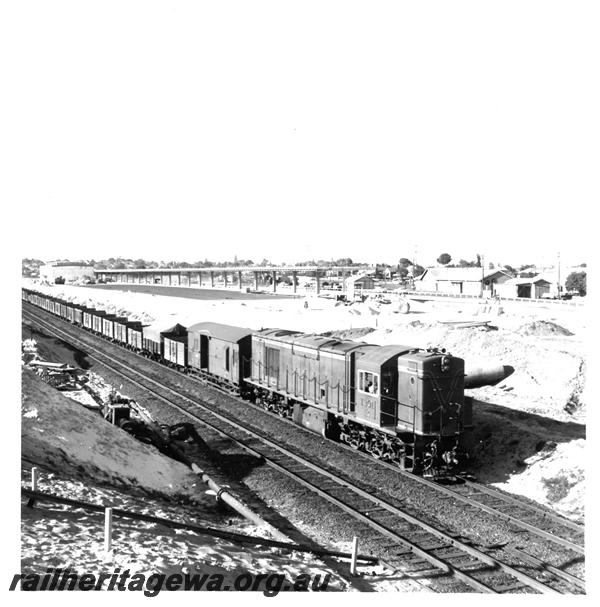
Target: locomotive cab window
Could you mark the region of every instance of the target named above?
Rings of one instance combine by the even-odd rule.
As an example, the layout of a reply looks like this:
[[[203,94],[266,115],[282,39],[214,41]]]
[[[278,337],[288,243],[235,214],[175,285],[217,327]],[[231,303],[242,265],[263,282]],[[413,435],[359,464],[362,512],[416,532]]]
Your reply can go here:
[[[370,394],[375,395],[379,395],[379,375],[377,374],[363,371],[359,371],[359,383],[358,387],[359,391]]]

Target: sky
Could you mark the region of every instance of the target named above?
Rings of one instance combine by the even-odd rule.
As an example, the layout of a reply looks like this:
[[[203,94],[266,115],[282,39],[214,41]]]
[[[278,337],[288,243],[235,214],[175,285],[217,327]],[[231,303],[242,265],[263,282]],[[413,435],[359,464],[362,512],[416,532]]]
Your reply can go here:
[[[405,255],[426,266],[446,251],[455,259],[475,259],[477,252],[495,264],[553,263],[559,251],[565,264],[585,262],[593,245],[591,209],[597,204],[598,130],[597,39],[590,3],[513,1],[495,2],[227,2],[117,2],[87,3],[58,1],[4,4],[0,40],[5,88],[3,128],[6,205],[17,236],[12,250],[22,257],[83,259],[117,257],[189,261],[247,259],[282,262],[349,257],[357,261],[393,263]]]

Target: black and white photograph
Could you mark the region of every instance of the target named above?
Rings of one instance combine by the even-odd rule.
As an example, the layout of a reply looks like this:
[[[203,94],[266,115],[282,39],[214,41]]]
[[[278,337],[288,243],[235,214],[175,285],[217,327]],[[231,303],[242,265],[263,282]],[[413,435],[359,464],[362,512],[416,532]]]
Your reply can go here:
[[[4,229],[3,251],[9,276],[3,308],[11,346],[3,351],[6,515],[3,584],[12,600],[29,591],[111,591],[122,600],[158,600],[172,592],[240,592],[249,601],[285,600],[296,593],[368,593],[368,599],[428,601],[443,593],[470,602],[492,593],[523,602],[528,594],[570,600],[595,595],[588,521],[595,454],[593,436],[586,446],[588,412],[595,404],[591,370],[595,307],[587,270],[594,267],[594,208],[598,201],[598,16],[591,2],[148,1],[5,2],[0,10]]]

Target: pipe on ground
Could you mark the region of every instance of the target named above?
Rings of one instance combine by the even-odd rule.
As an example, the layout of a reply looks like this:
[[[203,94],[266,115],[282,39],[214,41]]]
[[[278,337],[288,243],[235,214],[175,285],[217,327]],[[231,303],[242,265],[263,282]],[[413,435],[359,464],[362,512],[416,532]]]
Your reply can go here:
[[[484,366],[476,366],[466,371],[464,385],[465,389],[472,389],[487,386],[492,386],[499,383],[514,373],[514,367],[507,365],[500,365]]]
[[[194,463],[192,463],[191,468],[211,490],[215,492],[218,499],[225,503],[245,518],[259,527],[267,528],[273,536],[282,541],[289,542],[289,538],[278,530],[249,508],[237,499],[233,494],[229,492],[227,487],[221,487],[207,474]]]

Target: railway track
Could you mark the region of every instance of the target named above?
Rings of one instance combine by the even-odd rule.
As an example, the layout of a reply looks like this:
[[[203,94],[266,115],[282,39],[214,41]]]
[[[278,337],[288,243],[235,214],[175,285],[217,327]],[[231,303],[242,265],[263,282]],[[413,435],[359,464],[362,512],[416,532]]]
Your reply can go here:
[[[380,551],[391,565],[403,569],[408,577],[429,577],[461,583],[464,588],[484,592],[511,592],[570,593],[583,591],[583,581],[524,553],[511,551],[512,563],[495,556],[493,546],[485,551],[410,514],[400,507],[397,501],[384,499],[362,489],[347,479],[307,459],[300,454],[241,424],[212,410],[204,404],[134,369],[130,365],[63,330],[30,311],[23,311],[26,316],[57,337],[81,344],[93,359],[162,402],[264,461],[268,465],[340,509],[381,538]],[[62,321],[72,332],[75,328],[69,323]],[[535,571],[535,577],[522,569]]]

